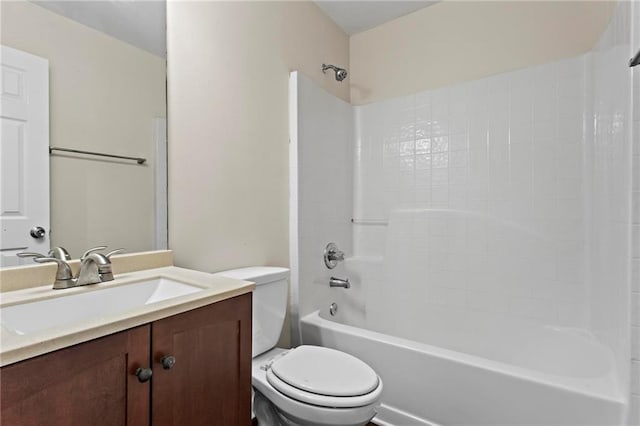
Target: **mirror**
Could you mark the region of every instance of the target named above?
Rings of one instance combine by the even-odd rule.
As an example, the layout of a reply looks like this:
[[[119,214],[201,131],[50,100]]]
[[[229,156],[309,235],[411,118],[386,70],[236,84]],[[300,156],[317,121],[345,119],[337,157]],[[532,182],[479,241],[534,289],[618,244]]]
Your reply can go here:
[[[147,160],[142,164],[123,159],[54,151],[49,156],[50,246],[64,246],[75,259],[88,248],[104,244],[112,249],[123,247],[130,252],[166,248],[166,6],[164,1],[21,1],[1,2],[1,44],[49,60],[49,146],[123,156],[142,157]]]

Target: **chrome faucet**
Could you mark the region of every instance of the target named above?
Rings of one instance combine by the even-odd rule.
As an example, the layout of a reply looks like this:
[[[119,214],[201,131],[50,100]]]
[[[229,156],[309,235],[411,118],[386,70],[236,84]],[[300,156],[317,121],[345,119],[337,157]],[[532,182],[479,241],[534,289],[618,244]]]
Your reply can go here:
[[[350,283],[348,278],[344,279],[337,278],[335,277],[331,277],[329,283],[330,287],[339,287],[347,289],[351,288],[350,287]]]
[[[79,286],[98,283],[105,281],[113,280],[113,275],[111,269],[111,261],[103,254],[94,252],[86,256],[82,260],[76,283],[76,286]],[[110,279],[103,279],[103,274],[106,278],[110,275]]]
[[[98,250],[103,250],[107,246],[100,246],[87,250],[80,259],[81,263],[77,278],[74,277],[70,266],[66,260],[53,256],[45,256],[41,254],[25,252],[16,254],[20,257],[33,257],[35,262],[40,263],[54,262],[58,264],[55,281],[53,285],[53,289],[63,289],[109,281],[114,279],[110,258],[114,254],[122,252],[124,249],[117,249],[106,254],[97,253]]]
[[[113,255],[124,251],[124,249],[117,249],[105,254],[99,253],[96,251],[106,249],[106,246],[99,246],[86,251],[81,258],[81,264],[75,286],[79,286],[111,281],[114,279],[110,257]]]

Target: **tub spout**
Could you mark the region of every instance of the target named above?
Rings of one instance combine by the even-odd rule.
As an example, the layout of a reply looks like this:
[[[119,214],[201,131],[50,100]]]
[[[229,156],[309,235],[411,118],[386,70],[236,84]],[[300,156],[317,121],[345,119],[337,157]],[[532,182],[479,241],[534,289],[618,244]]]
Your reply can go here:
[[[331,288],[332,287],[339,287],[347,289],[351,288],[350,287],[350,283],[348,278],[344,279],[337,278],[335,277],[331,277],[329,283]]]

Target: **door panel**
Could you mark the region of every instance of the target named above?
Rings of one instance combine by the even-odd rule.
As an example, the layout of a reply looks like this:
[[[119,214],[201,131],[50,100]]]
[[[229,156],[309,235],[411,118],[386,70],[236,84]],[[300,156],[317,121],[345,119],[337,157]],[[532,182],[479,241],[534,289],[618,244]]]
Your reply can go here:
[[[15,266],[25,262],[14,254],[22,250],[48,252],[50,243],[49,227],[49,115],[48,60],[4,46],[0,46],[0,225],[0,266]],[[30,230],[35,227],[41,227],[46,231],[43,238],[32,238]]]
[[[101,426],[140,426],[148,424],[150,382],[140,383],[133,374],[138,367],[149,365],[149,348],[150,326],[146,325],[3,367],[0,371],[0,409],[2,424],[28,426],[86,425]]]
[[[155,322],[152,326],[153,382],[152,422],[153,426],[166,425],[221,425],[228,426],[249,424],[251,419],[251,293]],[[175,365],[170,369],[164,369],[161,365],[161,359],[169,354],[175,357]]]

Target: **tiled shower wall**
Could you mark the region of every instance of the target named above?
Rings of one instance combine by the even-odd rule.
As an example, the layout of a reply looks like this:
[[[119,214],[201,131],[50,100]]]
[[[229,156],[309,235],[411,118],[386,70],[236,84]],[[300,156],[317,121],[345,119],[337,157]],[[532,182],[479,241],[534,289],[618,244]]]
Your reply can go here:
[[[587,326],[588,289],[585,280],[586,245],[585,180],[583,171],[585,139],[585,73],[587,57],[581,57],[356,108],[356,175],[354,217],[354,247],[356,255],[383,256],[392,242],[394,254],[384,259],[401,259],[405,250],[425,290],[422,302],[528,318],[550,324],[570,326]],[[388,263],[384,269],[398,269]]]
[[[635,296],[629,283],[631,257],[638,255],[629,251],[631,236],[635,232],[631,226],[633,220],[631,213],[633,150],[631,142],[636,135],[632,137],[632,70],[626,65],[631,55],[632,13],[632,2],[619,2],[616,12],[593,52],[589,73],[591,77],[589,87],[592,98],[589,102],[591,119],[587,126],[591,141],[588,146],[587,161],[590,183],[590,249],[589,270],[591,307],[590,314],[590,329],[604,342],[613,348],[623,383],[630,388],[631,398],[629,424],[638,424],[638,387],[640,379],[637,360],[637,340],[632,343],[631,365],[629,365],[629,330],[637,337],[637,327],[629,327],[629,314],[626,308],[631,305],[631,324],[636,323],[633,312]]]
[[[290,132],[290,198],[290,245],[293,331],[292,340],[294,344],[298,343],[297,319],[321,307],[328,306],[332,300],[341,301],[338,297],[331,298],[332,290],[328,287],[331,275],[344,276],[344,264],[333,270],[326,269],[323,260],[323,252],[327,242],[334,242],[347,253],[352,253],[351,241],[352,181],[352,157],[353,117],[351,105],[330,94],[300,72],[292,72],[290,78],[290,111],[293,127]]]
[[[423,309],[430,304],[467,314],[476,311],[526,319],[547,324],[590,329],[616,352],[622,385],[629,383],[631,398],[629,424],[640,425],[640,201],[640,72],[636,68],[632,86],[627,60],[640,46],[640,29],[634,28],[635,49],[630,48],[632,26],[640,23],[639,3],[620,2],[617,12],[592,54],[463,84],[355,108],[356,125],[354,231],[354,253],[365,265],[363,275],[373,296],[393,283],[395,295],[402,295],[402,285],[412,296],[402,299],[406,310]],[[376,297],[367,297],[366,309],[375,315]],[[631,363],[628,368],[629,337],[631,333]],[[631,91],[635,110],[631,116]],[[630,233],[632,249],[629,263]]]

